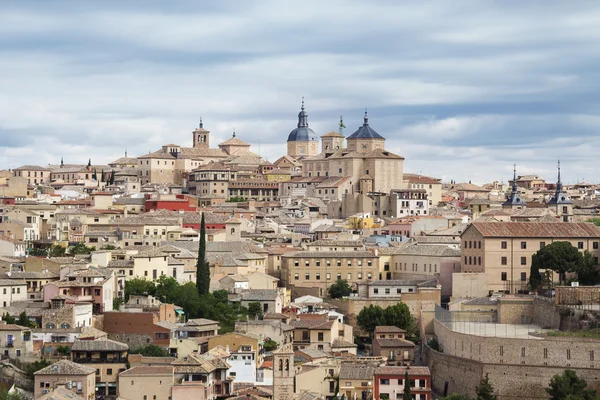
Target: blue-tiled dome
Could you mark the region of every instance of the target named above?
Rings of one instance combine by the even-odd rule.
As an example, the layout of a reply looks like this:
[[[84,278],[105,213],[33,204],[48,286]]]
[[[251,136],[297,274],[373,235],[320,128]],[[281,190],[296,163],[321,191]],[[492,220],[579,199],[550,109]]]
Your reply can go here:
[[[301,111],[298,115],[298,123],[297,128],[291,131],[289,135],[287,140],[288,142],[299,141],[318,141],[318,136],[314,131],[308,127],[308,123],[307,120],[308,116],[304,108],[304,101],[302,104]]]
[[[386,139],[380,135],[369,126],[367,113],[365,110],[364,122],[362,126],[355,132],[346,139]]]

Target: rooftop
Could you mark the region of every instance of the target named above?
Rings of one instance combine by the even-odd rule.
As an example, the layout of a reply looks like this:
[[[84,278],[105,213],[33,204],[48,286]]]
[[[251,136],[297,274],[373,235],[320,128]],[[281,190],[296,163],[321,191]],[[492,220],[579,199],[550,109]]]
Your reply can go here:
[[[92,368],[84,365],[75,363],[71,361],[65,360],[61,360],[55,363],[36,372],[34,375],[68,375],[75,376],[84,375],[95,374],[97,368]]]

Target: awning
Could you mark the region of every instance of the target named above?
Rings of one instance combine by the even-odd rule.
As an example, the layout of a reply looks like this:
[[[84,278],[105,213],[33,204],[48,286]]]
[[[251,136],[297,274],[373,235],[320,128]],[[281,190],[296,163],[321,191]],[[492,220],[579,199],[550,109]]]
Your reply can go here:
[[[176,313],[181,315],[184,314],[185,314],[183,310],[177,309],[175,311]]]

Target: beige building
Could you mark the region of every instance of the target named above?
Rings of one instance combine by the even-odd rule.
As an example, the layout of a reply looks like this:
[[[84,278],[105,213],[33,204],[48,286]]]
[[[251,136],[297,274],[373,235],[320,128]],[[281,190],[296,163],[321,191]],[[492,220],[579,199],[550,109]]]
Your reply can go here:
[[[352,326],[341,323],[335,318],[330,319],[326,314],[301,314],[298,319],[290,321],[290,325],[294,328],[293,341],[293,346],[294,350],[310,348],[327,352],[334,351],[336,347],[350,347],[342,344],[348,344],[352,345],[354,339]],[[339,343],[342,341],[347,343]]]
[[[8,324],[4,321],[0,321],[0,346],[3,357],[12,359],[19,358],[29,355],[33,352],[33,346],[31,329],[29,328],[13,324]]]
[[[32,197],[33,193],[33,187],[29,186],[28,187],[27,178],[20,177],[14,176],[12,172],[8,170],[3,170],[5,171],[0,171],[0,196],[20,198]]]
[[[28,288],[25,280],[17,279],[0,279],[0,306],[5,307],[10,307],[13,302],[25,301],[28,297]]]
[[[597,260],[600,255],[600,228],[590,223],[527,222],[480,222],[474,221],[461,235],[462,244],[461,251],[462,258],[461,273],[485,273],[488,277],[488,288],[490,292],[516,293],[521,290],[527,289],[532,255],[545,246],[557,241],[567,241],[582,252],[588,250]]]
[[[157,365],[155,366],[136,366],[120,373],[118,378],[119,398],[124,400],[170,399],[172,396],[172,389],[174,382],[174,367],[170,365],[161,366]]]
[[[300,251],[295,253],[290,253],[282,255],[282,267],[281,280],[285,287],[290,288],[296,286],[313,288],[319,292],[313,294],[317,296],[323,296],[327,294],[327,289],[339,279],[345,279],[351,284],[355,284],[360,281],[370,279],[378,275],[379,269],[379,257],[368,251]]]
[[[99,395],[117,396],[118,392],[117,388],[118,378],[118,374],[127,369],[127,359],[128,345],[108,339],[101,340],[78,340],[71,346],[71,360],[79,364],[83,364],[94,369],[95,373],[96,393]]]
[[[355,132],[347,138],[347,148],[323,150],[320,154],[302,160],[303,166],[303,176],[308,177],[318,176],[335,177],[349,177],[353,187],[349,194],[358,194],[367,195],[374,192],[388,194],[393,189],[401,189],[405,187],[403,175],[403,164],[404,158],[385,150],[384,145],[385,139],[370,127],[366,113],[365,114],[363,125]],[[324,148],[330,146],[331,137],[323,137]]]
[[[80,396],[84,399],[89,400],[95,399],[95,376],[96,370],[91,367],[66,360],[61,360],[34,373],[34,378],[35,382],[34,387],[34,397],[37,399],[59,387],[65,387],[76,395]]]
[[[409,174],[405,173],[404,178],[408,183],[408,189],[421,189],[426,191],[428,200],[430,206],[435,207],[441,202],[442,190],[442,185],[440,179],[422,175],[414,174]]]
[[[21,177],[27,179],[27,184],[36,186],[39,185],[44,185],[50,183],[51,177],[51,170],[52,169],[33,165],[26,165],[18,168],[13,169],[13,175],[16,177]]]
[[[287,141],[287,156],[298,159],[299,158],[309,157],[317,155],[319,150],[318,135],[308,126],[308,115],[305,110],[303,101],[300,113],[298,115],[298,123],[296,128],[290,132]],[[276,166],[278,166],[276,161]]]

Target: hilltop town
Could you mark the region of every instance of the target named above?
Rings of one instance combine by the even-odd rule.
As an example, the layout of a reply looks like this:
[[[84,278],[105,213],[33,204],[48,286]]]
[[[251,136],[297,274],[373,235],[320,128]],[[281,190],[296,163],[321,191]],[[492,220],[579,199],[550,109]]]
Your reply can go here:
[[[190,134],[190,143],[166,144],[147,154],[120,157],[105,165],[95,165],[91,154],[87,164],[72,164],[63,159],[55,165],[37,165],[34,159],[19,168],[0,171],[0,333],[1,380],[14,398],[47,399],[199,400],[430,399],[441,398],[470,399],[491,387],[499,399],[545,399],[552,380],[573,374],[593,389],[600,389],[600,297],[600,185],[583,182],[568,186],[562,183],[560,161],[552,182],[535,175],[519,175],[517,165],[509,183],[496,181],[480,186],[467,182],[454,182],[404,171],[404,157],[386,149],[386,138],[365,111],[361,127],[346,133],[341,119],[339,132],[315,132],[310,126],[304,103],[288,136],[286,154],[271,163],[253,151],[250,144],[236,135],[215,146],[203,121]]]

